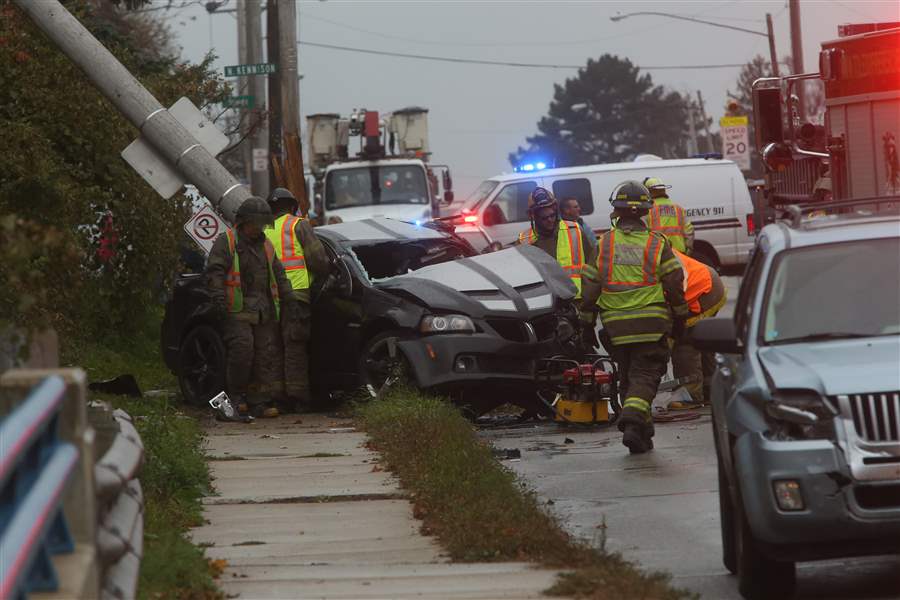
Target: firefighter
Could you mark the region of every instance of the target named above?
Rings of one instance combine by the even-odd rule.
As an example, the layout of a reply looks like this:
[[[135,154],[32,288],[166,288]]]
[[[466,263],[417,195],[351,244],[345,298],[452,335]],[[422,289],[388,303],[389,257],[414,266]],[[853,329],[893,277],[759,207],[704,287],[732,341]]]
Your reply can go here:
[[[280,187],[273,189],[266,200],[274,216],[274,226],[264,229],[265,234],[282,264],[293,291],[293,295],[296,301],[285,306],[281,313],[281,330],[284,348],[284,382],[286,399],[282,404],[283,410],[300,412],[308,408],[310,404],[308,345],[311,329],[310,285],[313,278],[328,275],[329,261],[323,246],[314,233],[308,220],[295,216],[298,206],[297,200],[289,190]]]
[[[699,407],[709,402],[709,383],[715,368],[711,353],[701,353],[690,344],[688,334],[691,328],[701,320],[715,316],[727,300],[727,290],[715,269],[676,250],[675,254],[684,272],[684,295],[689,311],[689,315],[685,322],[685,334],[675,339],[672,354],[673,374],[676,379],[691,377],[692,381],[684,386],[690,394],[692,402],[674,401],[667,406],[671,410],[679,410]]]
[[[638,181],[625,181],[613,190],[610,200],[614,210],[611,216],[612,229],[599,238],[598,260],[584,268],[585,285],[581,313],[583,322],[582,333],[593,338],[585,344],[593,344],[595,318],[598,310],[609,345],[605,345],[618,365],[621,378],[620,387],[625,398],[618,426],[623,433],[623,444],[633,453],[642,453],[652,449],[653,428],[651,406],[669,359],[669,336],[683,328],[688,309],[684,299],[682,270],[665,236],[649,230],[642,219],[653,206],[649,191]]]
[[[529,215],[531,219],[531,228],[519,234],[517,244],[533,244],[554,258],[566,272],[577,289],[576,299],[580,299],[582,292],[582,272],[584,265],[590,263],[593,259],[592,247],[589,239],[578,224],[571,221],[561,220],[557,201],[550,191],[537,186],[529,196]]]
[[[272,224],[273,218],[267,202],[258,197],[250,197],[243,202],[237,212],[234,226],[216,239],[207,261],[206,280],[213,302],[213,312],[222,320],[223,337],[227,352],[227,393],[236,400],[239,411],[245,412],[249,409],[255,417],[277,417],[279,413],[273,401],[283,392],[283,362],[279,324],[279,312],[293,303],[293,291],[272,245],[263,234],[263,228]]]
[[[646,177],[642,184],[650,191],[653,202],[647,221],[649,228],[653,231],[661,233],[667,237],[673,249],[688,255],[692,254],[694,239],[694,228],[690,220],[686,217],[684,209],[669,198],[666,191],[672,187],[665,184],[657,177]]]

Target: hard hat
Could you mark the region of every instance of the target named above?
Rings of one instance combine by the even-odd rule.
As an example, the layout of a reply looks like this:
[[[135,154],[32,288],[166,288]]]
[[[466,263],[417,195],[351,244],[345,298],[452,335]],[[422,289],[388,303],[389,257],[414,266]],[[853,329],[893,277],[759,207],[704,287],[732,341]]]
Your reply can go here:
[[[669,189],[673,186],[664,184],[660,178],[656,177],[646,177],[643,181],[643,186],[652,191],[659,191]]]
[[[614,189],[609,200],[613,207],[617,208],[632,209],[633,211],[644,210],[649,210],[653,205],[649,190],[639,182],[631,180],[619,184]]]
[[[558,210],[558,205],[553,193],[543,187],[537,187],[529,194],[528,203],[528,212],[533,216],[534,212],[542,208],[553,208]]]
[[[276,187],[271,191],[266,200],[270,208],[274,211],[278,203],[283,200],[290,201],[293,206],[295,211],[298,206],[298,203],[295,197],[291,191],[282,187]]]
[[[244,223],[253,223],[263,227],[273,225],[274,221],[271,209],[267,203],[262,198],[255,196],[251,196],[244,201],[238,209],[236,214],[235,223],[237,225]]]

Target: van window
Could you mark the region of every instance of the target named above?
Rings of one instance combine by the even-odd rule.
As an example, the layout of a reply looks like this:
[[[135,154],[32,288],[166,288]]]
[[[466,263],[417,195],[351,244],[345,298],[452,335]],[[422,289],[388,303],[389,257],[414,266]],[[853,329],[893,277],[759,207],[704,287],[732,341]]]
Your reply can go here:
[[[554,195],[560,203],[564,200],[570,198],[576,198],[581,208],[581,216],[592,214],[594,210],[593,200],[591,190],[590,181],[585,178],[561,180],[553,182],[552,186]]]
[[[530,220],[528,214],[528,199],[530,194],[538,185],[533,181],[524,181],[510,184],[504,187],[494,199],[491,204],[484,212],[483,221],[485,226],[501,225],[505,223],[526,222]]]

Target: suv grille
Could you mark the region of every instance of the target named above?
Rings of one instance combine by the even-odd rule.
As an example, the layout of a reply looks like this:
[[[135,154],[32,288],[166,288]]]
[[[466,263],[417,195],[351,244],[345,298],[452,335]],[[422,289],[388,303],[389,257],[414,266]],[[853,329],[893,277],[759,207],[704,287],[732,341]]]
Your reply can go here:
[[[528,328],[530,327],[535,339],[542,342],[553,339],[556,334],[558,322],[556,315],[552,313],[538,317],[527,323],[516,319],[490,318],[485,321],[502,337],[508,340],[516,342],[528,342],[532,340]]]
[[[895,441],[900,442],[900,393],[889,392],[885,393],[848,395],[854,424],[858,437],[870,442],[884,442]]]

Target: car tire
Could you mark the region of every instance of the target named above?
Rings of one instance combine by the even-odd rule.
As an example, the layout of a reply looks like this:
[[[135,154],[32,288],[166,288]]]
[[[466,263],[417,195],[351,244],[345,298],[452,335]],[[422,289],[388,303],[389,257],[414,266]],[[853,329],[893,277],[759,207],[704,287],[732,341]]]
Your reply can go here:
[[[718,490],[720,519],[721,525],[722,559],[723,564],[730,573],[737,574],[738,570],[735,531],[734,509],[729,490],[727,477],[720,458],[717,452]]]
[[[360,356],[359,368],[360,378],[364,387],[373,398],[379,398],[391,387],[398,384],[405,384],[410,381],[412,372],[408,361],[402,351],[397,346],[393,358],[390,357],[390,346],[405,338],[404,333],[399,331],[389,330],[373,336],[365,345]]]
[[[186,404],[202,407],[213,397],[225,389],[226,377],[226,348],[221,336],[216,329],[208,325],[198,325],[189,331],[180,344],[178,359],[178,378],[183,400]]]
[[[761,552],[751,530],[744,510],[734,506],[733,515],[739,593],[748,600],[772,600],[787,599],[793,597],[796,585],[796,566],[794,562],[777,561],[768,557]]]

